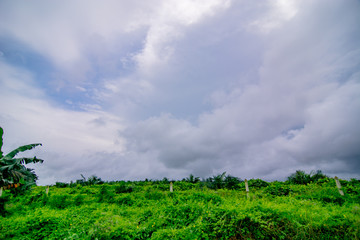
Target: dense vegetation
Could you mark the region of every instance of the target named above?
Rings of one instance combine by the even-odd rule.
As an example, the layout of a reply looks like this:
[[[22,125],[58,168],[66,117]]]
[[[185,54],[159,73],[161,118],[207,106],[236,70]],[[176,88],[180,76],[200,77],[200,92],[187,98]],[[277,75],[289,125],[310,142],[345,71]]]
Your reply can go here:
[[[29,157],[22,157],[16,158],[17,154],[30,150],[42,144],[40,143],[24,145],[17,148],[5,155],[4,155],[2,151],[3,141],[3,130],[0,126],[0,197],[3,189],[17,188],[18,193],[26,190],[36,183],[37,177],[33,169],[24,166],[29,163],[34,163],[43,162],[43,160],[35,157],[27,158]]]
[[[307,174],[299,170],[284,182],[266,182],[260,179],[252,179],[248,181],[250,192],[248,199],[245,189],[245,182],[237,178],[223,174],[202,180],[193,176],[173,183],[174,192],[169,192],[169,180],[154,181],[150,180],[129,182],[122,181],[105,183],[95,176],[70,183],[59,183],[49,188],[48,195],[46,186],[33,187],[32,191],[12,194],[12,190],[6,190],[1,198],[3,209],[0,219],[0,239],[360,239],[360,181],[353,179],[349,181],[340,180],[345,195],[340,195],[334,180],[318,172]]]
[[[37,176],[33,170],[24,165],[44,161],[35,157],[29,158],[14,158],[17,154],[31,149],[42,144],[31,144],[19,147],[4,156],[2,151],[3,139],[3,130],[0,126],[0,239],[212,239],[360,239],[360,181],[355,179],[348,181],[341,180],[342,190],[338,189],[340,183],[318,171],[308,174],[300,170],[289,176],[286,182],[267,182],[260,179],[245,181],[225,173],[202,180],[192,175],[181,181],[170,181],[165,178],[160,181],[150,180],[130,182],[105,182],[93,175],[87,179],[81,174],[82,179],[67,183],[58,182],[53,186],[35,186],[30,192],[30,187],[36,184]]]

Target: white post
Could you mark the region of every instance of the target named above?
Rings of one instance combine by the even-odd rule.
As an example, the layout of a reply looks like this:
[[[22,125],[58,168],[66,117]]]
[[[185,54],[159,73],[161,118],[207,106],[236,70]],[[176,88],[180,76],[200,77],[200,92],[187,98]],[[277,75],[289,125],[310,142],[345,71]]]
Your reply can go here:
[[[49,186],[47,186],[46,191],[46,195],[48,195],[49,191]]]
[[[336,185],[339,191],[340,195],[344,196],[344,193],[341,189],[341,185],[337,176],[335,176],[335,179]]]
[[[250,196],[249,195],[249,191],[248,182],[246,178],[245,181],[245,187],[248,200]]]
[[[1,187],[0,190],[0,198],[2,195],[3,191],[3,187]]]
[[[173,184],[174,183],[170,182],[170,192],[173,192]]]

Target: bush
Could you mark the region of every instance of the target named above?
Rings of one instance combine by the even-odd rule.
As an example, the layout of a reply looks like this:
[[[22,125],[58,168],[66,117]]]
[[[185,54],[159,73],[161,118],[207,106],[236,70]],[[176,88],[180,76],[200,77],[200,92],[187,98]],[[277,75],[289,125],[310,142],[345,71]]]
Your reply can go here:
[[[79,205],[83,204],[84,200],[85,197],[83,195],[79,194],[75,196],[74,201],[74,205],[77,206],[81,206]]]
[[[243,182],[242,181],[242,180],[236,177],[234,177],[230,175],[229,175],[225,177],[224,182],[224,186],[227,190],[228,189],[232,190],[239,189],[239,183]]]
[[[9,200],[9,196],[5,195],[7,196],[1,196],[0,199],[0,214],[1,216],[5,216],[7,213],[7,211],[5,209],[5,205],[8,201]]]
[[[212,193],[208,193],[196,192],[192,194],[186,199],[196,202],[202,202],[208,204],[210,203],[216,205],[220,205],[223,201],[223,199],[218,195]]]
[[[102,185],[100,189],[100,190],[97,195],[98,201],[98,202],[102,202],[113,203],[115,202],[115,197],[113,192],[109,191],[109,187],[105,185]]]
[[[311,172],[310,177],[312,182],[318,182],[320,180],[328,179],[328,176],[324,175],[326,174],[323,174],[321,170],[317,170],[316,172]]]
[[[202,183],[176,182],[174,186],[175,192],[168,192],[169,185],[161,182],[123,182],[127,186],[136,186],[136,192],[115,194],[115,189],[118,183],[70,188],[51,188],[48,197],[45,193],[45,187],[37,187],[22,196],[15,196],[5,190],[3,197],[8,197],[3,206],[8,212],[4,217],[0,216],[0,239],[190,239],[358,239],[360,226],[359,217],[360,212],[358,192],[360,188],[358,180],[342,181],[345,196],[340,195],[333,180],[319,179],[323,184],[314,183],[305,185],[292,184],[281,182],[265,183],[261,180],[253,179],[248,181],[253,198],[244,201],[244,182],[238,185],[242,187],[242,191],[224,190],[213,191],[206,188],[201,190],[197,187]],[[158,185],[166,187],[167,191],[158,190]]]
[[[196,177],[193,175],[191,173],[189,177],[182,180],[183,181],[191,183],[196,183],[200,182],[200,178],[198,177]]]
[[[236,177],[229,175],[225,176],[226,172],[223,173],[209,178],[208,177],[205,181],[207,187],[211,189],[217,190],[218,189],[225,189],[223,188],[230,189],[239,189],[239,185],[242,181],[242,180]]]
[[[257,188],[257,189],[269,186],[269,183],[263,180],[259,179],[251,179],[248,181],[249,187],[253,188]]]
[[[317,182],[320,180],[328,178],[325,174],[323,174],[321,170],[317,170],[316,172],[313,171],[309,174],[305,173],[305,171],[297,170],[295,173],[291,174],[288,178],[288,182],[292,183],[293,184],[302,184],[304,185],[313,182]]]
[[[275,196],[287,196],[291,192],[291,188],[290,190],[289,186],[283,185],[279,183],[273,183],[273,184],[265,188],[264,191],[266,193]]]
[[[226,172],[223,173],[218,175],[208,178],[204,181],[206,181],[206,185],[208,188],[216,190],[217,189],[222,189],[224,186],[224,180],[223,182]]]
[[[60,188],[65,188],[69,186],[69,184],[67,183],[60,182],[56,182],[55,187]]]
[[[164,198],[165,196],[166,195],[162,192],[154,190],[148,190],[150,191],[146,191],[145,194],[145,198],[149,200],[160,200]]]
[[[133,191],[133,187],[131,186],[127,186],[125,182],[120,182],[118,186],[117,184],[115,187],[115,192],[116,194],[125,193],[131,193]]]
[[[116,198],[116,202],[117,204],[122,205],[132,206],[135,202],[131,196],[127,195],[128,196],[124,196]]]
[[[28,239],[46,239],[49,235],[55,231],[59,223],[59,219],[51,217],[49,217],[45,219],[37,219],[31,218],[24,224],[28,227],[23,229],[23,234],[27,234],[30,238]]]
[[[70,202],[68,200],[68,196],[66,195],[56,195],[49,197],[49,199],[47,201],[47,205],[48,203],[51,207],[59,209],[63,209],[70,205]]]
[[[89,177],[86,182],[86,185],[93,185],[100,184],[104,184],[104,181],[100,178],[94,175],[93,175]]]
[[[298,170],[296,172],[292,174],[288,177],[288,181],[293,184],[307,184],[311,182],[311,178],[309,174],[306,174],[304,171]]]

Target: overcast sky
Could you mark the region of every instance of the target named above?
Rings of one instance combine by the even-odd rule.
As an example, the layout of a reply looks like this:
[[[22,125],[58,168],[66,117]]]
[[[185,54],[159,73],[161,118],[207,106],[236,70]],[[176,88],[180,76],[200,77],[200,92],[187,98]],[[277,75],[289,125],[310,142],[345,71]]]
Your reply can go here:
[[[0,5],[0,124],[4,129],[4,153],[21,145],[40,142],[44,145],[28,152],[23,156],[36,156],[45,160],[43,164],[32,165],[38,175],[40,185],[53,184],[57,181],[67,182],[95,174],[105,180],[176,179],[181,179],[192,174],[201,177],[209,177],[224,172],[240,178],[261,178],[265,180],[283,180],[298,169],[308,171],[320,169],[328,175],[346,178],[360,178],[360,2],[356,0],[271,0],[265,1],[243,0],[212,0],[88,1],[23,1],[1,0]]]

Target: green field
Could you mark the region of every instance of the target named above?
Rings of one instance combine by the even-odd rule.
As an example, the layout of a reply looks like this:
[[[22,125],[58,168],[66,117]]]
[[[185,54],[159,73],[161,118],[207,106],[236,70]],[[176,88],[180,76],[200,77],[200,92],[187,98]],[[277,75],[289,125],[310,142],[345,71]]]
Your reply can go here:
[[[342,188],[345,194],[341,196],[332,178],[324,178],[315,183],[295,184],[288,182],[265,182],[261,180],[249,180],[250,193],[248,198],[245,189],[245,183],[241,182],[229,187],[225,185],[210,189],[205,181],[193,183],[186,181],[175,181],[173,184],[174,192],[169,192],[169,183],[166,179],[159,181],[112,182],[96,184],[58,184],[50,187],[47,195],[45,186],[35,186],[31,191],[15,194],[8,190],[4,191],[0,201],[2,212],[0,219],[0,239],[169,239],[360,239],[360,181],[354,179],[347,181],[341,180]]]

